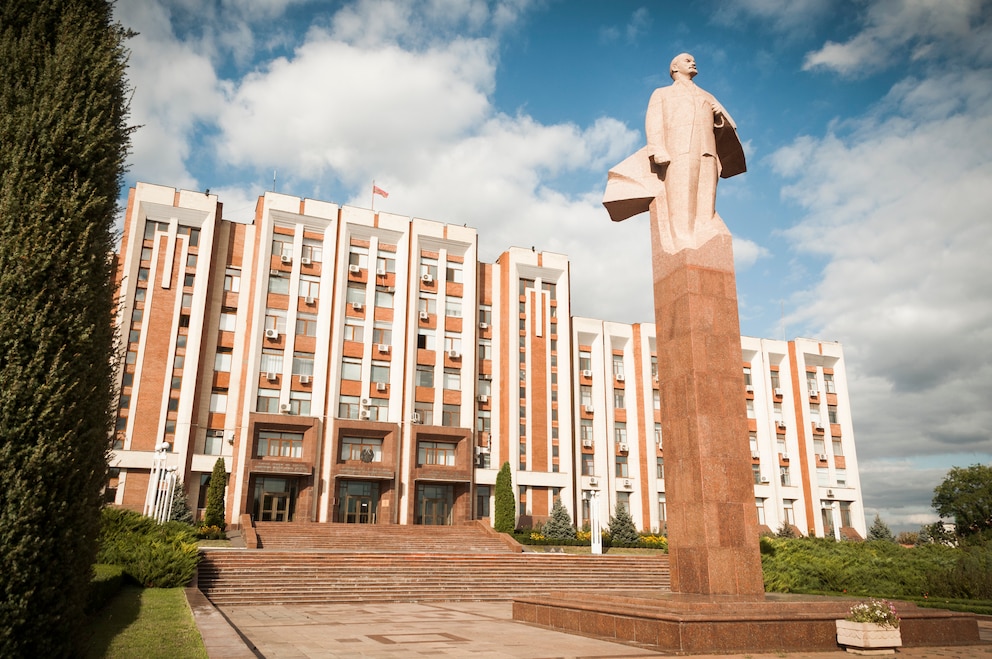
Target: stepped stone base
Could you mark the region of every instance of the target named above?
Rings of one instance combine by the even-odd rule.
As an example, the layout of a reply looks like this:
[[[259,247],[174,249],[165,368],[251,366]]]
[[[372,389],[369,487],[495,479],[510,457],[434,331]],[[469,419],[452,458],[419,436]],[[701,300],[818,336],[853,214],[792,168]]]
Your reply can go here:
[[[514,598],[513,620],[562,631],[633,644],[675,654],[759,652],[829,651],[838,649],[835,620],[844,618],[849,609],[852,599],[770,594],[760,597],[715,597],[666,593],[645,597],[623,597],[564,591],[546,597]],[[980,643],[977,618],[972,614],[920,608],[911,603],[897,602],[896,606],[902,621],[901,627],[903,647],[970,645]]]

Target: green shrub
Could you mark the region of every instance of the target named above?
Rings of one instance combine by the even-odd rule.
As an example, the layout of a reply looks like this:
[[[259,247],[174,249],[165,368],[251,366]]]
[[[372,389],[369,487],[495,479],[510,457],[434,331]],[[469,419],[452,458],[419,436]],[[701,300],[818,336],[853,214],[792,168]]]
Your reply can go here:
[[[640,540],[640,536],[637,531],[631,515],[627,508],[618,502],[615,507],[614,515],[610,518],[608,526],[608,531],[611,541],[611,546],[636,546]]]
[[[174,587],[186,585],[193,577],[199,558],[196,542],[197,537],[193,526],[179,522],[167,522],[160,525],[150,518],[133,511],[105,507],[103,515],[104,524],[101,533],[101,543],[98,560],[103,563],[121,566],[126,574],[139,584],[149,587]]]
[[[206,526],[216,526],[222,529],[226,529],[225,512],[225,495],[227,480],[227,475],[224,458],[220,456],[215,463],[210,479],[207,492],[207,502],[203,521]]]
[[[576,531],[568,511],[561,502],[560,497],[556,497],[552,509],[551,518],[544,526],[541,534],[550,539],[576,539]]]
[[[120,566],[100,564],[93,565],[94,576],[89,587],[85,609],[86,614],[92,614],[102,609],[119,590],[123,582],[123,570]]]
[[[497,475],[495,486],[495,512],[494,529],[501,533],[513,533],[515,526],[515,514],[516,502],[513,490],[510,466],[509,462],[504,462]]]
[[[227,538],[226,533],[221,527],[202,525],[197,528],[196,534],[198,539],[211,539],[222,540]]]
[[[928,593],[933,596],[955,598],[992,600],[992,546],[983,546],[973,547],[969,546],[956,550],[954,563],[942,570],[938,570],[929,574],[926,581]]]

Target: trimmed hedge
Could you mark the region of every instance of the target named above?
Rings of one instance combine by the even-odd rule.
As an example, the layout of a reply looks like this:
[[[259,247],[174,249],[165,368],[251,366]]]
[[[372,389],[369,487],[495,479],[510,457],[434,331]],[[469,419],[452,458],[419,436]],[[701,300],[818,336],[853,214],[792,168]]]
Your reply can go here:
[[[575,539],[550,538],[543,535],[540,531],[524,529],[518,529],[512,535],[520,544],[535,546],[584,546],[589,547],[591,543],[591,534],[587,531],[579,531]],[[650,534],[648,535],[641,534],[638,541],[631,543],[616,542],[608,533],[604,532],[602,536],[604,548],[614,547],[619,548],[643,548],[664,550],[667,554],[668,548],[667,537]]]
[[[167,522],[160,525],[150,518],[133,511],[106,507],[103,512],[103,524],[98,562],[121,566],[127,576],[142,586],[166,588],[184,586],[192,580],[199,560],[196,531],[192,526],[178,522]]]

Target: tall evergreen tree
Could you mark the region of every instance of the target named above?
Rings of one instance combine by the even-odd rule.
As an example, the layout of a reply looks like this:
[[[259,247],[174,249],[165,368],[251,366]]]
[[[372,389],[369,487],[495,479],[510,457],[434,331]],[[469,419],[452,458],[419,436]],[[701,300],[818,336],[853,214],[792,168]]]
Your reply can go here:
[[[497,475],[494,494],[495,498],[495,515],[494,530],[503,533],[512,533],[516,524],[515,511],[516,503],[513,491],[510,466],[509,462],[504,462]]]
[[[608,531],[611,537],[611,541],[614,546],[631,545],[636,544],[640,538],[631,514],[626,507],[617,502],[614,514],[609,520],[608,527]]]
[[[895,538],[887,524],[882,520],[879,514],[876,514],[873,524],[869,529],[867,539],[870,541],[880,541],[895,542]]]
[[[561,501],[561,497],[556,497],[553,506],[551,513],[551,518],[544,526],[541,534],[548,538],[555,539],[576,539],[576,531],[569,513]]]
[[[114,223],[128,143],[125,32],[113,23],[107,0],[6,0],[0,4],[0,464],[4,469],[0,490],[0,657],[65,656],[77,651],[85,599],[97,546],[101,501],[112,420],[114,356],[112,261]]]
[[[225,514],[225,495],[227,480],[227,473],[224,458],[220,456],[215,463],[208,486],[206,507],[203,521],[206,526],[216,526],[222,530],[226,529]]]

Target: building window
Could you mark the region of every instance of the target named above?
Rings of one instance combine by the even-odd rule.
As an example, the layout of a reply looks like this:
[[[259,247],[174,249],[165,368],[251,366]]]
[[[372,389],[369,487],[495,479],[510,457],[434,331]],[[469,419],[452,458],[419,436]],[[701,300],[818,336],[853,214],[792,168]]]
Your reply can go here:
[[[375,296],[375,306],[379,308],[386,308],[390,309],[393,308],[394,300],[394,292],[388,288],[384,287],[376,287]]]
[[[455,427],[460,425],[460,405],[454,405],[444,404],[442,407],[442,426]]]
[[[746,399],[746,408],[747,418],[752,419],[756,419],[755,412],[754,403],[753,399]]]
[[[615,442],[619,444],[622,443],[626,443],[627,439],[627,431],[625,422],[616,422],[614,428],[614,434]]]
[[[828,422],[831,424],[838,424],[838,411],[836,405],[828,405]]]
[[[491,411],[487,410],[479,410],[477,413],[477,431],[486,433],[490,432],[491,426]]]
[[[663,525],[667,520],[667,511],[665,493],[658,493],[658,506],[659,524]]]
[[[390,366],[388,362],[373,362],[371,368],[371,382],[388,384],[390,376]]]
[[[841,438],[837,437],[833,437],[832,442],[833,456],[844,456],[843,447]]]
[[[434,368],[430,365],[417,365],[416,370],[416,386],[427,387],[433,388],[434,384]]]
[[[459,391],[461,390],[461,375],[459,370],[446,368],[443,373],[443,388],[445,389]]]
[[[550,300],[556,300],[556,284],[551,282],[546,282],[542,282],[542,289],[549,293]]]
[[[361,360],[356,358],[345,358],[342,360],[341,379],[344,380],[361,381],[362,367]]]
[[[366,291],[364,283],[354,282],[350,282],[347,287],[346,292],[346,303],[353,305],[356,304],[363,305],[366,300]]]
[[[274,234],[272,241],[272,255],[279,257],[285,256],[288,257],[292,257],[293,253],[293,237],[279,234]]]
[[[817,384],[817,374],[815,370],[813,371],[806,371],[807,386],[810,391],[815,391],[818,389]]]
[[[460,354],[461,352],[461,338],[454,335],[445,335],[444,340],[444,350],[447,352],[454,351]]]
[[[259,431],[256,457],[279,457],[302,458],[303,442],[303,434],[290,432]]]
[[[311,414],[311,405],[312,395],[310,392],[290,391],[290,408],[292,414],[307,416]]]
[[[476,519],[488,519],[490,516],[490,506],[491,488],[487,485],[478,485],[476,488]]]
[[[660,423],[654,423],[654,435],[655,441],[659,449],[663,449],[663,444],[662,427]]]
[[[263,349],[261,357],[260,370],[263,373],[272,373],[281,374],[283,370],[283,351],[272,349]]]
[[[360,397],[354,396],[339,396],[339,404],[338,417],[346,419],[359,419],[361,407],[360,402]]]
[[[832,394],[836,393],[835,381],[833,373],[828,373],[824,372],[824,384],[826,392]]]
[[[660,393],[656,388],[653,392],[653,409],[660,411],[661,407],[660,397]]]
[[[393,274],[396,270],[396,258],[385,256],[377,256],[377,274]]]
[[[629,472],[627,456],[623,455],[615,455],[615,476],[618,478],[629,478]]]
[[[481,360],[492,360],[492,341],[489,339],[480,339],[478,347],[479,352],[478,357]]]
[[[367,247],[352,245],[349,252],[349,266],[355,265],[362,269],[367,269],[368,265],[369,251]]]
[[[209,411],[213,413],[227,413],[228,397],[228,391],[225,389],[216,389],[211,392],[209,407]]]
[[[592,406],[592,387],[588,385],[580,385],[580,404],[583,406]]]
[[[285,334],[286,322],[286,312],[283,310],[271,309],[272,308],[266,309],[266,311],[264,330],[274,330],[280,335]]]
[[[218,351],[215,356],[214,370],[218,372],[230,372],[232,364],[232,349],[228,348],[218,347]]]
[[[626,510],[629,514],[630,510],[630,492],[617,492],[617,507]]]
[[[429,402],[414,402],[414,413],[419,417],[419,423],[426,425],[434,425],[433,414],[433,404]]]
[[[364,325],[355,321],[346,321],[344,327],[343,340],[346,341],[358,342],[360,343],[364,341]],[[314,321],[314,331],[316,328],[316,318]],[[316,337],[316,332],[312,335]]]
[[[835,477],[837,486],[842,487],[847,487],[846,468],[836,468],[835,471]]]
[[[383,321],[376,321],[373,328],[372,343],[378,345],[391,345],[392,341],[391,323]]]
[[[303,241],[302,250],[302,259],[308,259],[312,263],[318,263],[322,262],[322,241],[316,239],[304,237]]]
[[[296,334],[301,336],[312,337],[317,337],[317,326],[318,322],[316,316],[307,314],[298,314],[296,321]],[[346,323],[346,335],[348,325]]]
[[[491,305],[479,305],[479,320],[480,324],[485,324],[488,326],[492,326],[492,310]]]
[[[449,317],[460,318],[462,317],[462,304],[460,298],[447,297],[445,301],[445,315]]]
[[[281,273],[277,274],[269,273],[267,291],[272,294],[289,295],[289,278]]]
[[[796,524],[794,506],[796,500],[790,499],[783,499],[783,519],[784,523],[794,526]]]
[[[270,389],[259,389],[257,397],[256,412],[272,414],[278,413],[279,409],[279,391]]]
[[[614,407],[617,409],[625,409],[625,393],[624,389],[614,389]]]
[[[319,298],[319,279],[320,278],[308,275],[301,275],[299,283],[299,297],[316,299]]]
[[[591,371],[591,351],[579,350],[579,369],[583,371]]]
[[[382,462],[382,452],[383,438],[357,437],[351,437],[345,436],[341,438],[341,449],[340,456],[342,461]]]
[[[434,258],[421,257],[420,264],[420,274],[422,278],[426,275],[435,281],[437,280],[438,266],[438,260]]]
[[[595,476],[594,455],[586,453],[581,455],[581,473],[585,476]]]
[[[528,289],[533,289],[535,281],[531,279],[520,278],[518,284],[518,294],[521,296],[525,295]]]
[[[841,527],[853,527],[853,520],[851,508],[851,502],[841,501],[839,503],[841,523]]]
[[[823,487],[828,487],[830,483],[829,482],[829,472],[828,468],[823,467],[819,467],[816,469],[817,475],[817,482],[818,486]]]
[[[426,313],[430,315],[436,315],[436,307],[437,301],[435,296],[431,294],[422,293],[418,301],[418,313]]]
[[[650,358],[650,364],[651,374],[652,378],[657,379],[658,375],[658,359],[656,355],[652,355]]]
[[[612,365],[613,373],[614,377],[620,376],[621,378],[624,377],[624,365],[623,356],[620,354],[613,354],[612,357]]]
[[[780,376],[778,370],[771,370],[770,373],[770,380],[773,391],[780,388]]]
[[[781,485],[786,486],[791,486],[791,479],[789,467],[784,465],[779,467],[780,475],[780,479]]]
[[[207,455],[220,455],[222,451],[224,434],[224,430],[210,429],[206,431],[204,443],[204,449],[203,453]]]
[[[656,477],[659,481],[663,481],[665,479],[664,470],[664,458],[659,455],[656,459]]]
[[[479,379],[477,386],[477,391],[479,395],[491,396],[491,380],[485,379]]]
[[[752,463],[751,467],[752,469],[753,481],[755,485],[761,484],[761,469],[760,464],[754,464]]]
[[[418,341],[417,345],[418,349],[423,349],[432,351],[436,349],[436,342],[435,333],[431,331],[421,331],[418,335]]]
[[[425,441],[418,441],[418,466],[432,465],[441,466],[455,466],[455,444],[443,442]]]
[[[591,419],[580,419],[580,439],[584,441],[588,440],[589,441],[593,441],[593,427]]]
[[[743,368],[744,382],[746,386],[752,386],[752,374],[750,366]]]
[[[518,503],[518,513],[521,515],[526,515],[527,513],[526,501],[527,497],[527,490],[526,486],[519,486]]]
[[[222,312],[219,317],[218,329],[221,331],[228,331],[233,332],[236,328],[236,313]]]
[[[755,498],[758,522],[759,525],[765,525],[765,507],[764,509],[765,499],[763,498]]]

